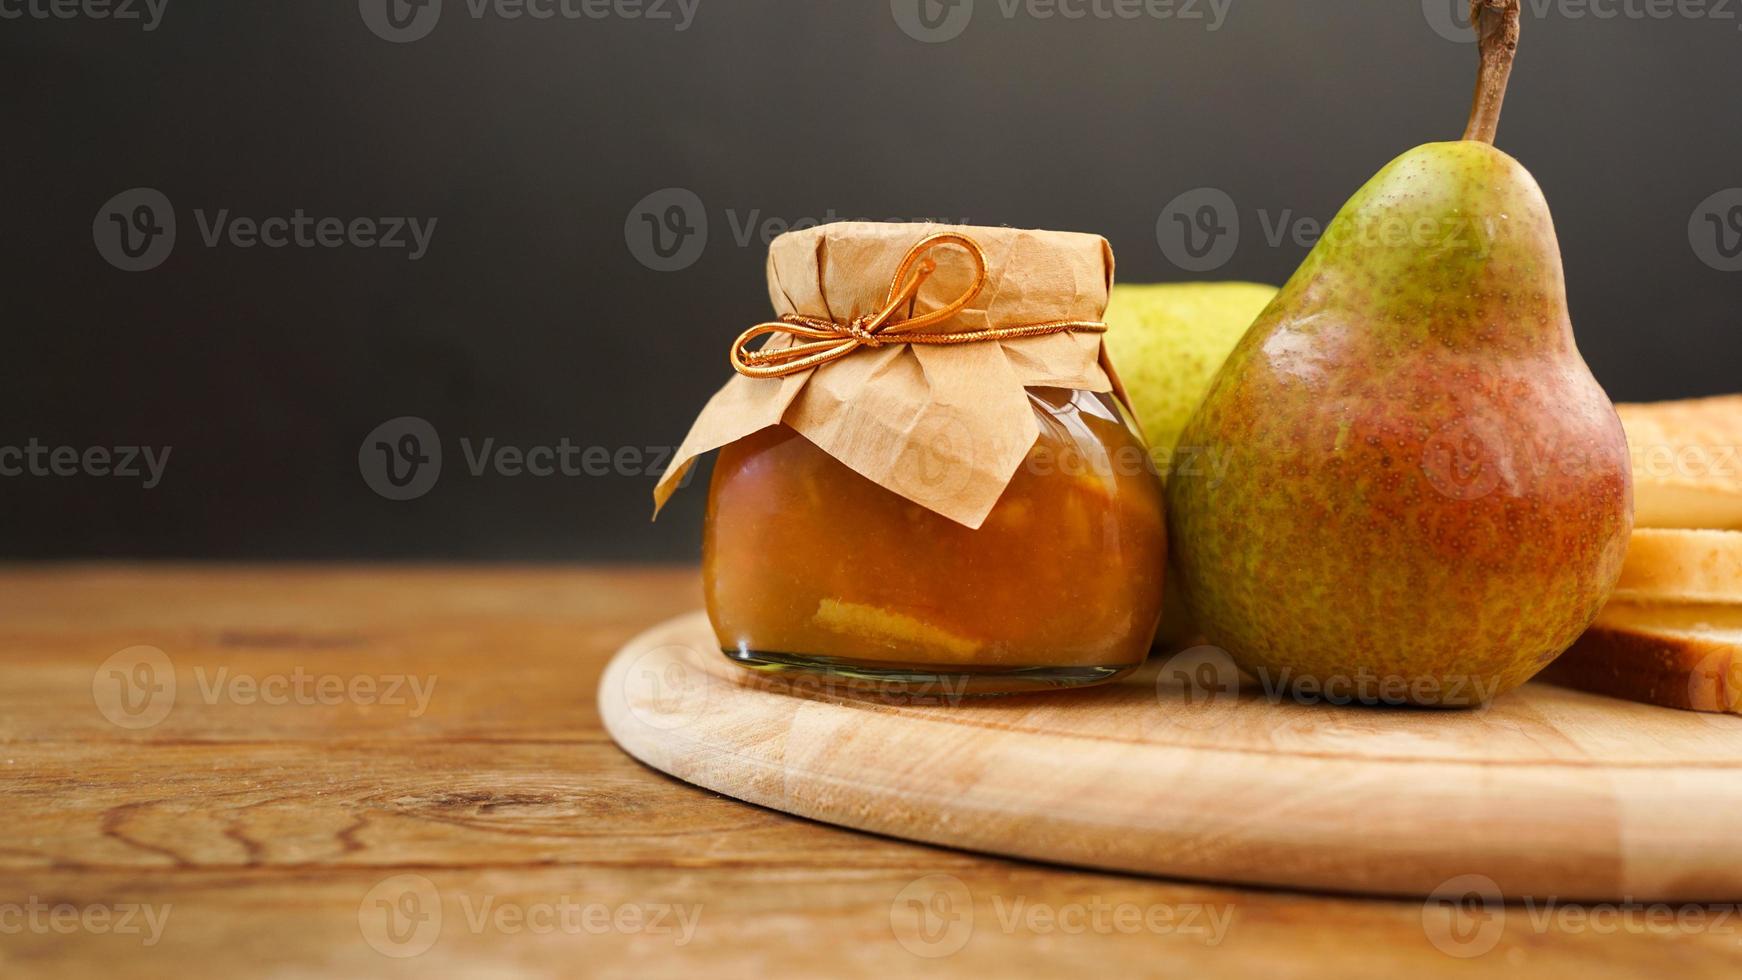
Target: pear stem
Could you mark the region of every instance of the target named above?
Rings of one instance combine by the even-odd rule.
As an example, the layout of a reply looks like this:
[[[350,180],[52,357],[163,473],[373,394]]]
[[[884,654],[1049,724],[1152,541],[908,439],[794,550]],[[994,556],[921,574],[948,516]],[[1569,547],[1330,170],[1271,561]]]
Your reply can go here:
[[[1472,23],[1477,29],[1481,62],[1475,95],[1467,127],[1463,139],[1493,144],[1496,137],[1507,88],[1519,42],[1522,0],[1472,0]]]

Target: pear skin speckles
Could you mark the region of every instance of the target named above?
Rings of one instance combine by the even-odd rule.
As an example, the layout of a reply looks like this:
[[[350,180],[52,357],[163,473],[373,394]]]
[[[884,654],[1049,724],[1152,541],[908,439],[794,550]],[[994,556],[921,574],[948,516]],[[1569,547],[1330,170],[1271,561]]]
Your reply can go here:
[[[1169,481],[1170,536],[1187,603],[1207,635],[1253,672],[1286,685],[1368,676],[1400,678],[1412,703],[1470,704],[1521,684],[1569,646],[1593,620],[1617,582],[1633,522],[1628,448],[1614,409],[1577,352],[1568,315],[1560,253],[1549,210],[1536,183],[1514,159],[1484,143],[1462,142],[1421,146],[1388,165],[1345,206],[1308,259],[1235,350],[1181,438],[1181,450],[1219,461],[1218,472]]]

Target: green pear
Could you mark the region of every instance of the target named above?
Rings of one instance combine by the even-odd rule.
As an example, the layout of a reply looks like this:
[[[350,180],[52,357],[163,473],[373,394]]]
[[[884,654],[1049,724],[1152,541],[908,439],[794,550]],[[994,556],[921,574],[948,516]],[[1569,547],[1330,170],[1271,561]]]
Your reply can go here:
[[[1159,467],[1165,475],[1180,435],[1229,353],[1278,292],[1275,286],[1238,282],[1119,284],[1114,287],[1105,319],[1110,327],[1105,339],[1109,354],[1131,400],[1133,410]],[[1161,650],[1176,649],[1195,640],[1201,634],[1187,612],[1175,583],[1177,575],[1170,573],[1165,580],[1163,613],[1156,641]]]
[[[1346,204],[1298,271],[1234,349],[1182,436],[1167,494],[1172,554],[1188,607],[1204,632],[1269,689],[1316,699],[1446,706],[1479,704],[1526,681],[1566,650],[1594,619],[1617,584],[1632,527],[1632,486],[1627,443],[1614,408],[1574,344],[1558,241],[1543,193],[1523,165],[1491,145],[1517,32],[1518,0],[1478,0],[1484,68],[1466,140],[1420,146],[1390,163]]]
[[[1178,438],[1231,350],[1278,292],[1274,286],[1238,282],[1203,283],[1121,284],[1114,286],[1105,319],[1109,326],[1105,345],[1129,395],[1140,426],[1164,469]]]

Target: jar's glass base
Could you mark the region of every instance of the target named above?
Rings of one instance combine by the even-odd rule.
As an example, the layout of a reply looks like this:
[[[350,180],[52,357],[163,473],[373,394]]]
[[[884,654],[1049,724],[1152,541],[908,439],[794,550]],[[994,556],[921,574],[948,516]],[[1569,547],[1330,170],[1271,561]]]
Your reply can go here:
[[[968,698],[1052,691],[1105,684],[1136,670],[1138,664],[1101,666],[1047,667],[998,666],[980,667],[873,662],[805,655],[793,655],[741,649],[722,649],[726,657],[737,664],[798,687],[810,682],[829,693],[943,702]]]

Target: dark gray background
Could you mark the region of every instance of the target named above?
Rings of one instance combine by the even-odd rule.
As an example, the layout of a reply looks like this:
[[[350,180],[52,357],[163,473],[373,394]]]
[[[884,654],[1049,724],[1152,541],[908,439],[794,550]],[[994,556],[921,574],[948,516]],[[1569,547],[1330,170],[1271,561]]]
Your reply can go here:
[[[472,18],[463,0],[450,0],[431,34],[410,44],[387,43],[366,27],[357,2],[172,0],[155,32],[115,21],[0,20],[5,235],[0,240],[0,445],[173,445],[163,484],[86,476],[0,478],[0,550],[5,556],[691,558],[704,495],[697,485],[650,526],[650,475],[537,479],[468,475],[459,440],[613,447],[671,446],[724,375],[728,339],[767,312],[761,235],[741,247],[733,226],[748,217],[933,217],[1102,232],[1113,241],[1126,281],[1196,278],[1170,264],[1156,240],[1157,215],[1178,194],[1204,185],[1225,190],[1240,207],[1242,244],[1228,265],[1203,277],[1285,280],[1305,250],[1266,243],[1263,226],[1287,212],[1321,220],[1397,152],[1462,131],[1476,53],[1435,33],[1417,0],[1235,0],[1219,31],[1202,21],[1004,18],[996,0],[979,0],[970,26],[951,42],[922,45],[899,29],[888,0],[702,0],[695,23]],[[1575,323],[1593,370],[1618,400],[1654,399],[1742,389],[1742,276],[1700,261],[1688,222],[1701,201],[1742,181],[1742,3],[1728,3],[1729,18],[1530,17],[1500,140],[1545,186],[1565,247]],[[244,215],[433,216],[439,220],[428,256],[411,263],[403,250],[204,247],[194,210]],[[358,471],[359,444],[384,419],[422,416],[438,430],[447,462],[437,486],[418,499],[395,503],[372,492]],[[143,185],[172,200],[180,227],[175,252],[156,270],[128,274],[108,265],[93,244],[92,219],[114,194]],[[693,266],[664,274],[639,263],[626,243],[625,222],[645,195],[669,186],[690,189],[705,203],[711,238]]]

